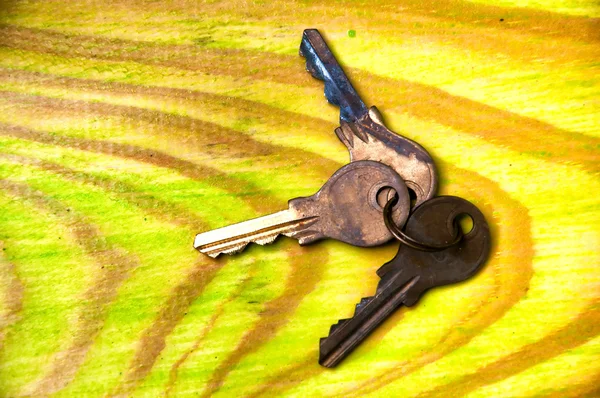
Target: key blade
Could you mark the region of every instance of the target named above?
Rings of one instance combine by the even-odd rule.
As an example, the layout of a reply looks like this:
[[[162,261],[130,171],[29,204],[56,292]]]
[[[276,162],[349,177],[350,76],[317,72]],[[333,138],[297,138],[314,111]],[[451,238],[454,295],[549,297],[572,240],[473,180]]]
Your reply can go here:
[[[340,65],[327,45],[318,30],[314,29],[306,29],[303,34],[303,37],[300,48],[300,55],[306,58],[306,69],[314,77],[325,82],[325,95],[328,101],[332,104],[340,107],[340,120],[351,122],[357,120],[369,111],[343,71]]]
[[[195,238],[193,247],[202,253],[214,258],[221,254],[233,254],[241,251],[250,243],[256,243],[262,245],[268,244],[274,242],[279,235],[284,235],[290,237],[296,237],[300,234],[311,234],[306,228],[313,224],[317,221],[318,216],[313,216],[302,218],[298,218],[295,213],[289,210],[285,210],[272,214],[198,234]]]
[[[320,351],[319,364],[325,367],[331,368],[336,366],[347,356],[379,325],[402,304],[408,292],[420,280],[419,276],[414,276],[405,283],[396,283],[405,278],[399,272],[395,277],[386,282],[384,286],[379,287],[376,296],[364,298],[357,304],[355,314],[351,319],[342,320],[332,327],[329,336],[320,341]]]

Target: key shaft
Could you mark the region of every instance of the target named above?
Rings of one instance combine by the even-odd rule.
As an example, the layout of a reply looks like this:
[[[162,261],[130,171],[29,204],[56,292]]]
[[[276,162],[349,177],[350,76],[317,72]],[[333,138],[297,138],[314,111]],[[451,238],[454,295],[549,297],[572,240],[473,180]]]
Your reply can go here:
[[[407,293],[418,281],[419,277],[414,275],[406,284],[399,283],[399,275],[395,275],[395,278],[388,282],[385,287],[381,288],[375,296],[363,300],[368,300],[367,304],[359,305],[355,314],[352,318],[345,320],[326,338],[321,340],[319,364],[326,367],[335,367],[361,343],[373,330],[402,305]]]
[[[198,234],[195,238],[194,243],[194,248],[205,254],[214,258],[221,254],[233,254],[241,251],[250,243],[256,243],[262,245],[268,244],[274,242],[279,235],[293,237],[305,230],[309,226],[317,221],[318,216],[301,217],[295,211],[287,209],[265,216]]]

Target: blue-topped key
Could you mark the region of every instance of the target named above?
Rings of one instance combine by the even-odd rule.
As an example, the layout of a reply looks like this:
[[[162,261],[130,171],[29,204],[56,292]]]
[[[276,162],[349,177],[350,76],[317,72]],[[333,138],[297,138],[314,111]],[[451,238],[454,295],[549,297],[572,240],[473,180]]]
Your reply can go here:
[[[300,48],[300,54],[306,58],[306,64],[307,70],[316,78],[325,81],[325,95],[329,102],[340,107],[340,119],[347,122],[355,122],[369,112],[368,109],[357,93],[318,31],[315,29],[309,29],[304,31],[303,38]]]
[[[434,196],[437,188],[437,173],[433,160],[426,150],[414,141],[393,132],[386,127],[378,110],[373,106],[368,108],[359,96],[317,29],[306,29],[300,47],[300,54],[306,58],[306,69],[316,78],[325,82],[325,95],[328,101],[340,108],[340,126],[334,130],[338,137],[349,149],[351,161],[366,160],[378,161],[389,165],[404,179],[407,186],[416,199],[416,206]]]

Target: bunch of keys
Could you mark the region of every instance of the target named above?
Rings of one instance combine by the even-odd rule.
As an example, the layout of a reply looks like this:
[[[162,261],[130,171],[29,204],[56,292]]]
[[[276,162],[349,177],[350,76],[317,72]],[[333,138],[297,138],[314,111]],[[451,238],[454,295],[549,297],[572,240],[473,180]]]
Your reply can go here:
[[[427,289],[459,282],[473,276],[486,261],[490,250],[489,228],[482,213],[470,202],[455,196],[435,196],[437,185],[437,172],[431,156],[419,144],[393,132],[386,127],[376,107],[367,108],[355,90],[317,29],[306,29],[303,34],[299,53],[306,58],[306,68],[314,77],[324,81],[327,101],[340,107],[340,125],[334,132],[350,151],[350,162],[336,171],[317,193],[311,196],[292,199],[288,203],[288,209],[269,215],[199,234],[195,237],[194,248],[211,257],[240,252],[250,243],[266,244],[273,242],[280,234],[294,238],[304,245],[326,238],[334,239],[359,247],[378,246],[395,238],[401,242],[397,255],[376,271],[380,279],[374,296],[364,298],[357,304],[353,318],[341,320],[330,328],[330,334],[320,341],[319,363],[326,367],[335,367],[399,306],[413,306]],[[473,223],[472,229],[464,235],[457,221],[463,215],[469,216]],[[415,200],[411,208],[411,193]]]

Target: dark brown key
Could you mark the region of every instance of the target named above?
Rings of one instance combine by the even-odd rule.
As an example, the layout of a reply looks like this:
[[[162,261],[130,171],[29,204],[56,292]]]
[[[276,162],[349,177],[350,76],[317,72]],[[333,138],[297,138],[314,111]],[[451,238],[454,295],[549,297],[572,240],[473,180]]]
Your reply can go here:
[[[457,221],[458,217],[465,214],[471,217],[473,222],[473,229],[462,237],[459,243],[449,248],[434,252],[421,251],[402,245],[395,258],[381,267],[376,273],[381,277],[375,296],[364,298],[357,304],[354,316],[349,319],[343,319],[331,327],[329,336],[321,339],[319,364],[326,367],[335,367],[396,309],[402,305],[413,306],[425,291],[434,287],[460,282],[474,275],[485,262],[490,250],[490,239],[489,228],[483,215],[473,204],[461,198],[449,196],[441,196],[430,200],[419,206],[409,218],[405,233],[415,239],[428,245],[438,245],[450,242],[457,236],[459,226]]]

